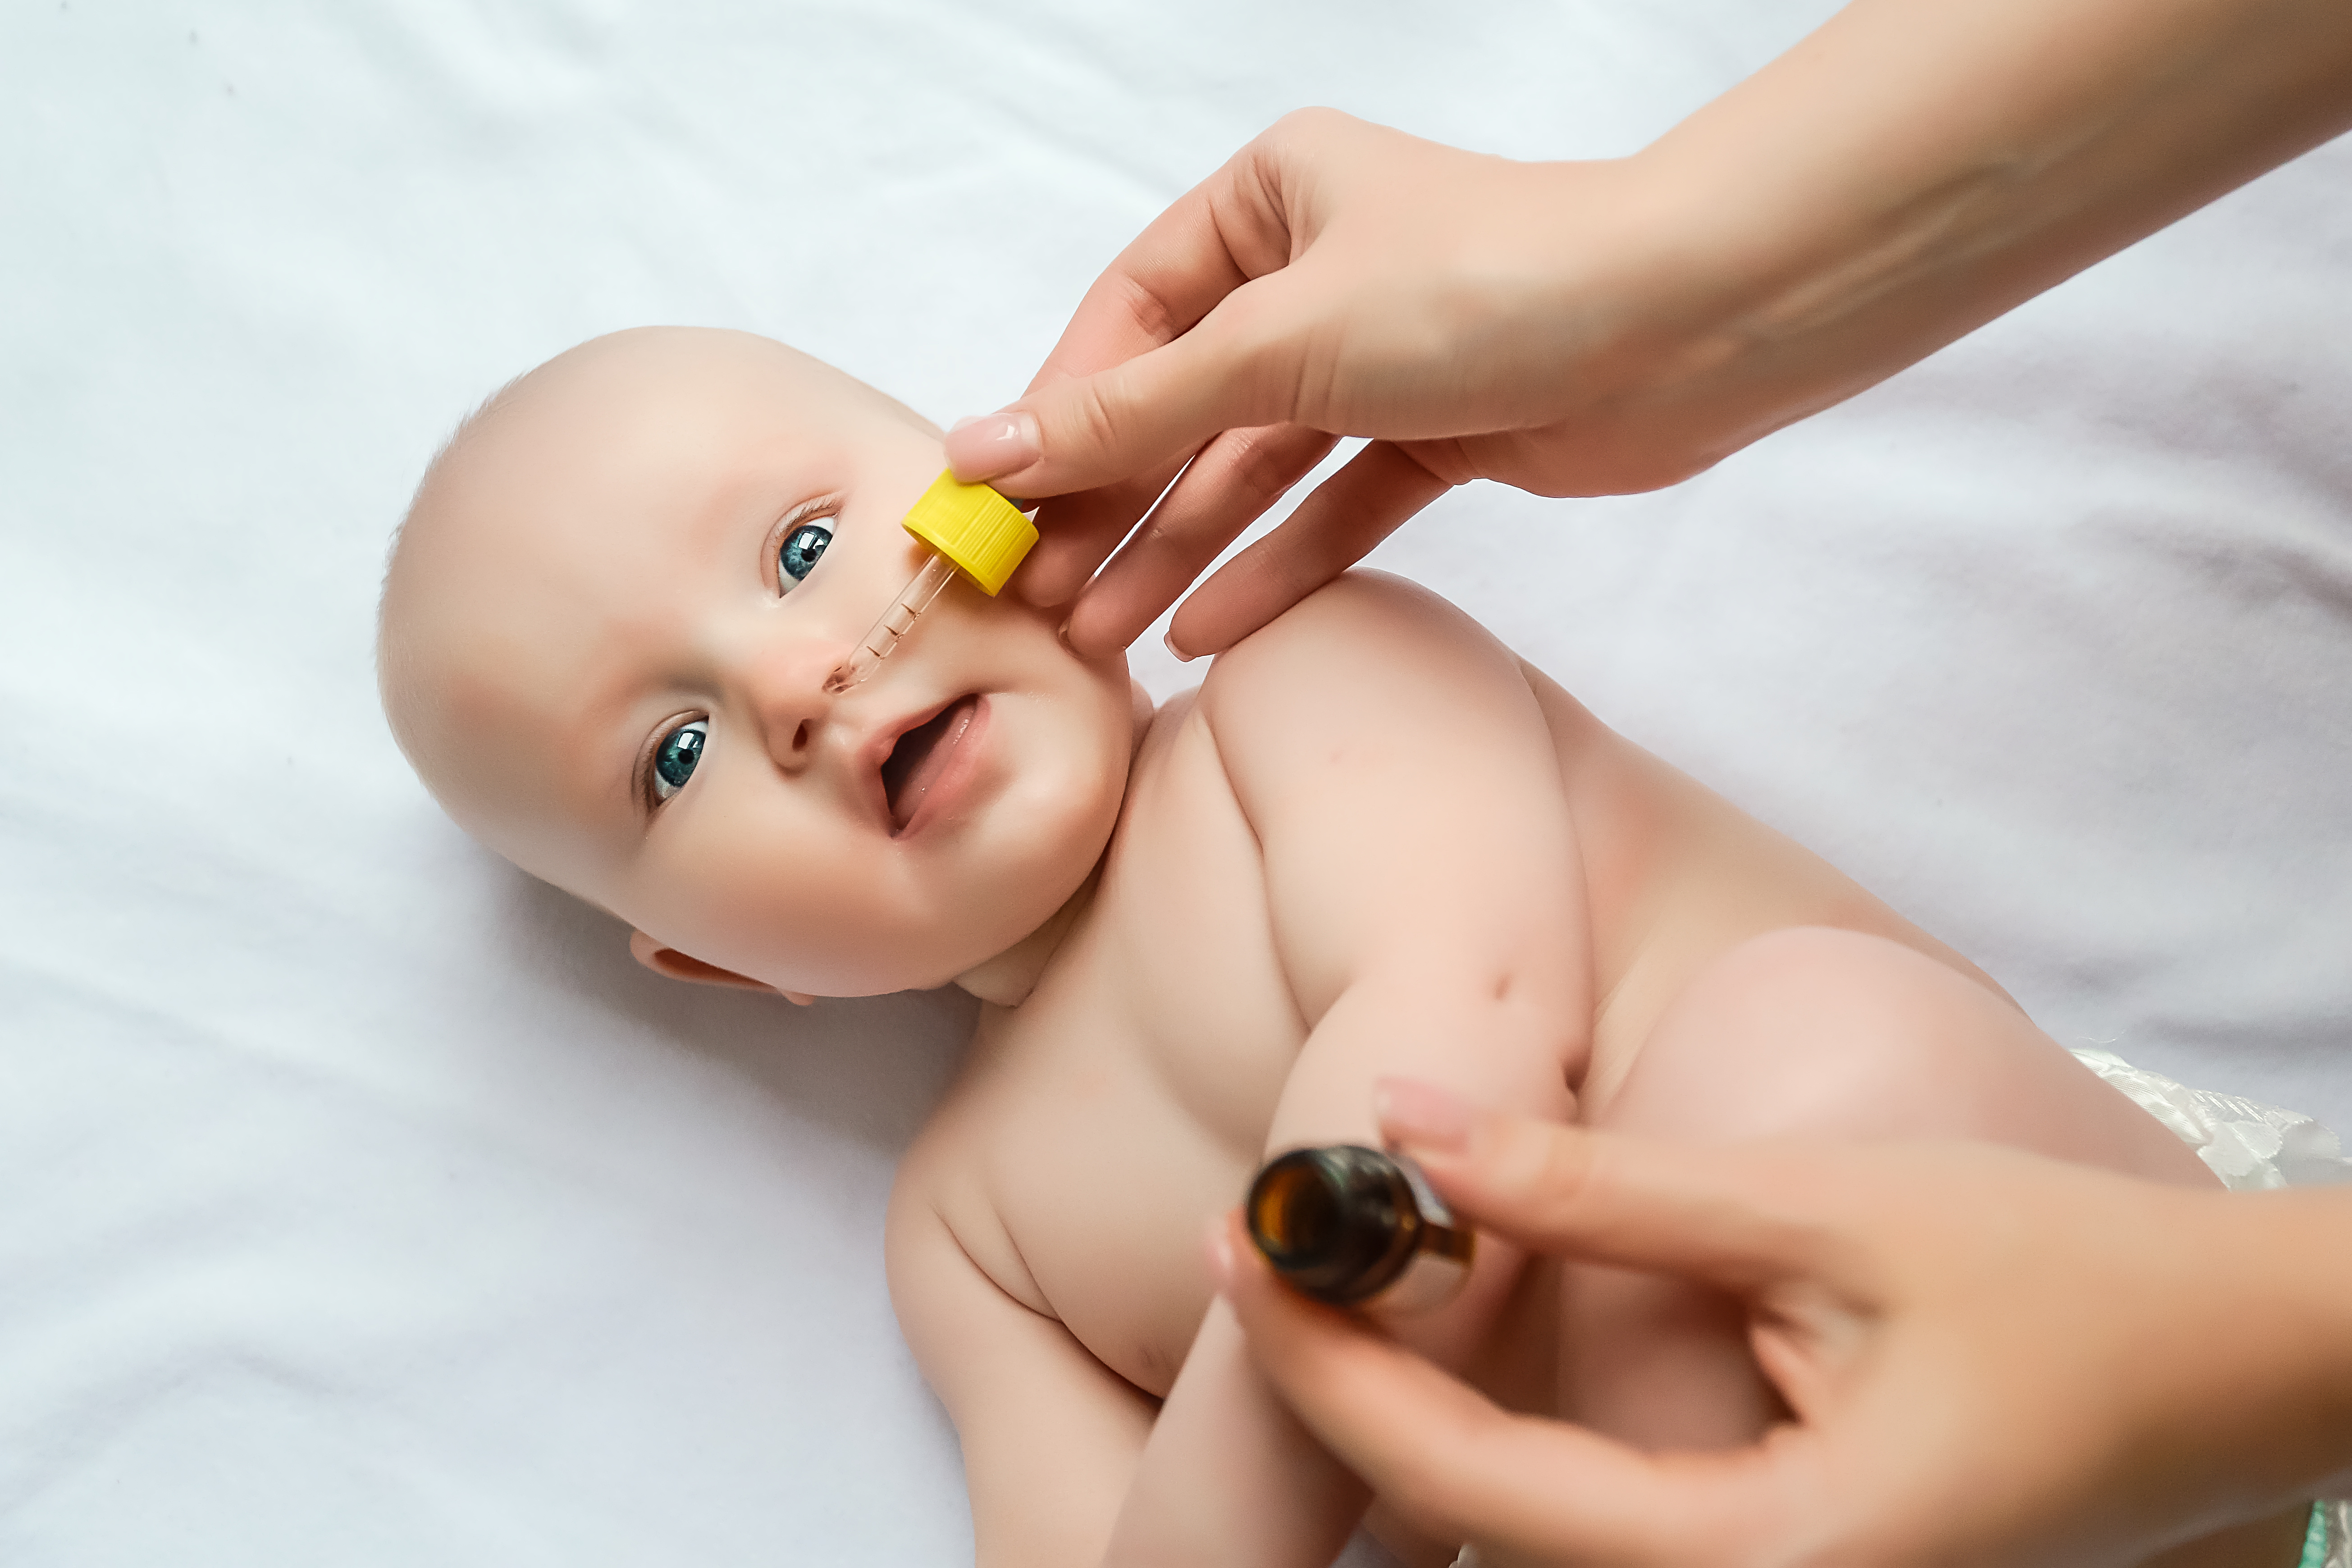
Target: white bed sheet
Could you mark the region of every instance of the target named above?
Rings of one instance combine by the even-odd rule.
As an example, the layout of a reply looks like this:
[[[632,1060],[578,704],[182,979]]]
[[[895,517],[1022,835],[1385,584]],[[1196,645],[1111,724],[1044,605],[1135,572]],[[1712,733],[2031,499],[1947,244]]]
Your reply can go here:
[[[953,1438],[896,1337],[880,1274],[878,1224],[891,1163],[950,1068],[970,1007],[949,994],[792,1008],[662,984],[620,961],[622,931],[471,848],[412,782],[374,707],[370,633],[381,552],[419,469],[459,414],[500,381],[586,335],[649,321],[740,325],[792,340],[945,420],[1013,396],[1097,268],[1162,205],[1286,108],[1323,101],[1443,140],[1521,156],[1627,152],[1796,38],[1830,8],[1806,0],[1297,5],[535,3],[117,5],[39,0],[0,13],[0,1561],[23,1565],[948,1563],[970,1551]],[[2334,145],[2236,195],[1872,393],[1663,496],[1564,504],[1482,487],[1452,497],[1377,557],[1463,602],[1626,731],[1818,848],[1988,966],[2061,1038],[2352,1125],[2352,148]],[[1164,696],[1185,679],[1152,640],[1136,668]]]

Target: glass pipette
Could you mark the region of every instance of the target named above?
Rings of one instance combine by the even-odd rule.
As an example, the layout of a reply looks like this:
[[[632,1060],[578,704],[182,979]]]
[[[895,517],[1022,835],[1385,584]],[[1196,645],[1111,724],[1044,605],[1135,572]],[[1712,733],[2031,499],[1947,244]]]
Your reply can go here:
[[[862,683],[912,630],[915,622],[958,574],[992,598],[1001,589],[1038,538],[1034,526],[1012,503],[985,485],[960,483],[944,471],[902,520],[902,526],[928,549],[924,563],[865,636],[855,653],[829,675],[824,689],[838,695]]]

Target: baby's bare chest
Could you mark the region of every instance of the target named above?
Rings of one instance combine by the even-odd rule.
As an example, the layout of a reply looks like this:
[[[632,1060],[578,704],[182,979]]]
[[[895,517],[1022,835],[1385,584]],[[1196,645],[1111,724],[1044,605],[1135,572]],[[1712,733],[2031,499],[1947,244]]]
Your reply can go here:
[[[1061,1320],[1106,1364],[1155,1394],[1170,1385],[1210,1296],[1200,1245],[1205,1221],[1238,1202],[1259,1160],[1277,1101],[1307,1030],[1286,978],[1268,918],[1256,842],[1212,759],[1188,758],[1180,749],[1138,780],[1091,912],[1029,1002],[984,1020],[971,1076],[960,1088],[977,1198],[991,1205],[1013,1268],[1034,1289],[1032,1302]]]

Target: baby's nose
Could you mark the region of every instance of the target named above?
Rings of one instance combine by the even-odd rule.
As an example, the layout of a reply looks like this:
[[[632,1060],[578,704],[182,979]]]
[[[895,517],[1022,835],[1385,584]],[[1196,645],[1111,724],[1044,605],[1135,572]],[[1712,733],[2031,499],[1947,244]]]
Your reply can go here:
[[[842,648],[834,643],[799,638],[787,646],[766,649],[751,673],[750,695],[766,748],[775,765],[788,773],[798,773],[809,765],[835,700],[824,689],[826,679],[841,659]]]

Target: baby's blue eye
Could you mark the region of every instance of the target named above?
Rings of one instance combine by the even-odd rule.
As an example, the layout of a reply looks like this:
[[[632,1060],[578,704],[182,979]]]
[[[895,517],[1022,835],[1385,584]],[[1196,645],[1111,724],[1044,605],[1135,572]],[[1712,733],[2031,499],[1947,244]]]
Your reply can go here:
[[[651,789],[656,801],[667,800],[683,787],[695,771],[708,735],[708,721],[698,720],[680,725],[664,736],[654,756],[651,778]]]
[[[779,552],[779,592],[786,592],[807,576],[824,554],[833,537],[832,530],[815,523],[804,523],[790,531]]]

